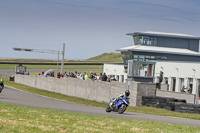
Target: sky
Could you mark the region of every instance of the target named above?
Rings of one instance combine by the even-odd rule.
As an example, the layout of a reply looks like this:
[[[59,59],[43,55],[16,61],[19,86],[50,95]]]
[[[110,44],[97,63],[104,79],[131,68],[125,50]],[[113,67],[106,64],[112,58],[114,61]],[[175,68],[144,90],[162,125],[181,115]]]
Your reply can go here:
[[[26,52],[21,52],[13,51],[13,47],[36,49],[58,50],[62,51],[62,44],[65,43],[65,59],[71,59],[75,60],[82,59],[86,59],[105,53],[112,52],[116,52],[117,49],[129,46],[134,45],[133,38],[125,34],[141,31],[151,31],[175,33],[179,33],[200,36],[200,0],[0,0],[0,58],[12,58],[53,59],[57,59],[57,55],[53,54]]]

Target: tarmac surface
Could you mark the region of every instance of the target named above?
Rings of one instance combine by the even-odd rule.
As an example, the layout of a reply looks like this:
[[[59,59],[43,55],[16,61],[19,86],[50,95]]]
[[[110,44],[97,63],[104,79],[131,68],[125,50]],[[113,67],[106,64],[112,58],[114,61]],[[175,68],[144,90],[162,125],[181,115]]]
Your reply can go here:
[[[198,127],[200,127],[200,120],[187,119],[181,118],[177,118],[162,116],[146,114],[130,112],[124,112],[123,114],[119,114],[116,112],[107,113],[104,108],[102,108],[90,106],[79,104],[58,100],[35,94],[33,94],[16,89],[11,87],[5,86],[4,90],[0,94],[0,102],[2,102],[20,105],[27,106],[35,107],[48,108],[58,110],[73,112],[80,113],[88,114],[92,115],[105,116],[120,118],[132,119],[150,121],[154,121],[158,122],[175,124],[184,125],[188,125]]]

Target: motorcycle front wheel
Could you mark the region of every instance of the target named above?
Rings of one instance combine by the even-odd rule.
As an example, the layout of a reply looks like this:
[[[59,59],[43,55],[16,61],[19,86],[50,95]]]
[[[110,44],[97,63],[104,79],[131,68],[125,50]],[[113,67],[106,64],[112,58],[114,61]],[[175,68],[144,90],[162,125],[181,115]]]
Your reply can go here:
[[[122,115],[123,111],[124,113],[127,107],[127,105],[125,104],[123,104],[119,107],[118,112],[120,115],[121,113]]]
[[[109,103],[108,106],[106,108],[106,112],[111,112],[111,108]]]

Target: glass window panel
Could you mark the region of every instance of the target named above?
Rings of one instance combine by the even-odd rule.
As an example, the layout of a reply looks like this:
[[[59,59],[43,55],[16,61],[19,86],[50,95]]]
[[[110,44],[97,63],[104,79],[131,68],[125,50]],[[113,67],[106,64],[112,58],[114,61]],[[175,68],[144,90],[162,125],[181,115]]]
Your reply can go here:
[[[133,63],[134,69],[133,67],[134,73],[132,73],[136,76],[139,76],[139,63],[135,62]]]
[[[134,36],[133,35],[134,43],[137,44],[135,45],[140,44],[140,40],[138,35]]]
[[[150,44],[149,43],[149,37],[144,37],[143,39],[143,43],[146,45]]]
[[[140,44],[144,44],[143,41],[143,36],[138,37],[140,38]]]
[[[131,76],[133,75],[133,67],[132,69],[133,64],[134,63],[130,62],[128,64],[128,75]]]
[[[148,76],[152,77],[154,72],[154,64],[148,64]]]
[[[147,76],[147,64],[145,63],[140,63],[140,76]]]
[[[134,58],[138,58],[138,55],[134,55]]]
[[[156,59],[161,59],[161,56],[156,56]]]
[[[155,57],[156,56],[151,56],[151,60],[152,58],[154,61]]]
[[[166,60],[167,60],[167,57],[166,56],[162,56],[161,59]]]
[[[145,60],[145,56],[143,55],[139,55],[139,60],[144,61]]]

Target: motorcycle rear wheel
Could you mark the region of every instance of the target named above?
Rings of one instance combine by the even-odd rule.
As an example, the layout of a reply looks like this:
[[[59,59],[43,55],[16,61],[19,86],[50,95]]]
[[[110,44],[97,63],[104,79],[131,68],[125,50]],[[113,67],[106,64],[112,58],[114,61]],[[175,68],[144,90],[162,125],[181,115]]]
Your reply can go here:
[[[125,104],[123,104],[119,107],[118,112],[120,115],[121,113],[122,115],[123,111],[124,113],[127,107],[127,105]]]

